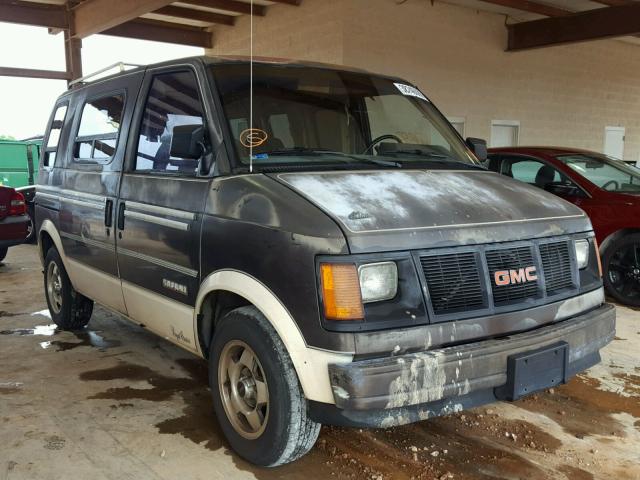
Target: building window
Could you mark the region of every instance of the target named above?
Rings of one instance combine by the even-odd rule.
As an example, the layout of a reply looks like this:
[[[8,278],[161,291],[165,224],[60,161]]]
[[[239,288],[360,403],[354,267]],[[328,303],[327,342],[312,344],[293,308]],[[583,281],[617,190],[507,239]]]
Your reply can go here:
[[[510,147],[517,146],[519,142],[519,138],[520,122],[511,120],[492,120],[491,135],[491,147],[497,148],[500,147]]]
[[[461,137],[465,138],[465,127],[466,121],[465,117],[447,117],[447,118],[455,130],[459,133]]]

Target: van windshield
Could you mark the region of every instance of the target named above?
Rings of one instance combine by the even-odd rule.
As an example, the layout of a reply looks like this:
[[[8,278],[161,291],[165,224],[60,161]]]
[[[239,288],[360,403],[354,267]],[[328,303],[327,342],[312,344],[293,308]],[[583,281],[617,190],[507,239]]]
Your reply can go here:
[[[212,66],[213,72],[238,159],[243,165],[249,165],[251,147],[254,167],[340,165],[348,167],[374,164],[378,166],[391,168],[414,167],[420,164],[442,165],[446,168],[481,168],[455,131],[420,91],[411,85],[394,80],[365,74],[313,67],[254,64],[253,103],[253,125],[250,125],[250,73],[248,63],[230,64]]]

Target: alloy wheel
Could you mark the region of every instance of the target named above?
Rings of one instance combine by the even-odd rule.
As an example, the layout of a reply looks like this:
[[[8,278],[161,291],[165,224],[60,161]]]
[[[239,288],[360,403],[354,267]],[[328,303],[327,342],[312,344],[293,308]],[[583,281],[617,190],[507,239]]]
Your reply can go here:
[[[62,306],[62,279],[60,270],[57,264],[53,261],[49,263],[47,270],[47,295],[52,309],[55,314],[60,313]]]
[[[218,384],[223,406],[226,414],[235,431],[245,439],[257,439],[264,431],[267,424],[269,412],[269,392],[263,369],[259,359],[252,349],[245,343],[239,340],[233,340],[226,344],[220,356],[218,367]]]
[[[614,252],[609,262],[607,275],[612,286],[620,296],[630,300],[638,300],[640,297],[640,243],[635,242],[626,245]]]

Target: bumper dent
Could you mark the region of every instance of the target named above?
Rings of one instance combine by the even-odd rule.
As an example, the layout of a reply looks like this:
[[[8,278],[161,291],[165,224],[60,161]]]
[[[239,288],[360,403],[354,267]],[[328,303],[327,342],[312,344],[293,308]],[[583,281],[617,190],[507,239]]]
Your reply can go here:
[[[606,304],[594,310],[574,318],[531,331],[502,338],[393,357],[329,365],[330,380],[337,408],[346,411],[394,410],[421,405],[420,410],[429,410],[429,404],[467,404],[462,400],[474,397],[486,399],[489,392],[507,382],[507,358],[512,355],[533,350],[562,341],[569,343],[569,357],[568,374],[572,376],[597,362],[599,358],[599,350],[612,341],[615,334],[615,310],[613,306]]]

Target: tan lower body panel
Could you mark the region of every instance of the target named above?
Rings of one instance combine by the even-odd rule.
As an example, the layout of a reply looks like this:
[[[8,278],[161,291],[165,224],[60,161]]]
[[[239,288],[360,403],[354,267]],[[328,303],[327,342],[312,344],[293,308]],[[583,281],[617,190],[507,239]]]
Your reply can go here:
[[[106,274],[72,259],[67,257],[66,265],[68,274],[72,284],[77,291],[97,302],[108,307],[113,310],[126,315],[127,311],[124,301],[120,280],[116,277]]]
[[[122,281],[122,289],[129,317],[137,323],[143,324],[155,333],[172,342],[194,353],[198,353],[193,327],[194,309],[191,307],[125,281]]]

